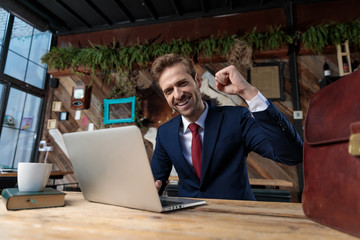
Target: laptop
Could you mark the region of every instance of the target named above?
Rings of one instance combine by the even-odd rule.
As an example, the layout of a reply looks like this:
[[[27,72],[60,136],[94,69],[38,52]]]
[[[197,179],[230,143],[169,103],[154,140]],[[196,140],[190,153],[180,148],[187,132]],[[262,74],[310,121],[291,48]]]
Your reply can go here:
[[[139,127],[133,126],[128,126],[89,131],[70,133],[63,134],[64,142],[80,186],[85,199],[89,201],[126,207],[157,212],[163,212],[168,211],[205,204],[205,200],[171,197],[159,197],[154,181],[142,136]]]

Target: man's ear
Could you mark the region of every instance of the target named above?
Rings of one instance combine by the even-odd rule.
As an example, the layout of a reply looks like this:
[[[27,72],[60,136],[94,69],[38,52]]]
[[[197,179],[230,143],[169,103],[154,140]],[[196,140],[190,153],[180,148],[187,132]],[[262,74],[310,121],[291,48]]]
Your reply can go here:
[[[195,76],[195,80],[200,90],[202,84],[202,80],[200,76],[198,76],[200,75],[196,73]]]

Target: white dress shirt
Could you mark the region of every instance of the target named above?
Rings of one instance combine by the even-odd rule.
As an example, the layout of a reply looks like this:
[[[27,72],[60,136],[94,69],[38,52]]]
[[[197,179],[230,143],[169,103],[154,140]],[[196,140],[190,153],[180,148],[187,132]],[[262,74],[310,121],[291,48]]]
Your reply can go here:
[[[181,116],[182,118],[182,127],[180,127],[179,134],[180,142],[183,154],[186,160],[190,166],[192,166],[191,149],[192,138],[192,134],[189,128],[188,127],[191,122],[188,121],[185,117]],[[256,96],[252,99],[250,101],[246,101],[248,105],[251,112],[255,112],[262,111],[266,110],[269,104],[268,100],[259,92],[258,92],[257,96]],[[198,130],[200,137],[202,145],[204,143],[203,142],[205,122],[208,112],[209,108],[207,103],[205,101],[205,110],[199,118],[194,122],[200,126]]]

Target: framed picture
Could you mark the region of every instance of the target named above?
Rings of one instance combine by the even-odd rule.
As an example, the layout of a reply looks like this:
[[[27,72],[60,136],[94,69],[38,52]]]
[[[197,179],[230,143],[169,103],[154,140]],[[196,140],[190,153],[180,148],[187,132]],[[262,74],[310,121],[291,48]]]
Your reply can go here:
[[[131,122],[135,122],[135,96],[131,97],[118,99],[104,99],[104,113],[103,124],[125,123]]]
[[[258,63],[253,65],[253,67],[249,68],[248,73],[248,81],[260,91],[267,99],[272,100],[284,100],[283,81],[283,62],[277,62],[275,63]]]

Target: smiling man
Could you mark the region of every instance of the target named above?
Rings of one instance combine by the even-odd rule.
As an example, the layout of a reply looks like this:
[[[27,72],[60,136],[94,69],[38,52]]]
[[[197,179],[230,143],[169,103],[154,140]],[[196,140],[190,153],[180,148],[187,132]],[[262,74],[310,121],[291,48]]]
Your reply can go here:
[[[240,106],[236,107],[218,107],[211,103],[202,100],[200,91],[201,83],[201,78],[196,72],[192,61],[177,54],[170,54],[157,58],[154,62],[151,69],[151,74],[163,93],[170,107],[180,114],[168,122],[159,127],[156,139],[156,144],[151,165],[157,187],[161,193],[170,174],[173,164],[179,176],[178,195],[187,197],[256,200],[251,190],[247,174],[246,159],[249,152],[253,151],[263,156],[288,165],[294,165],[302,161],[302,140],[294,128],[272,103],[265,98],[256,88],[248,83],[234,66],[227,67],[219,71],[215,76],[217,89],[226,93],[239,95],[248,103],[249,109]]]

